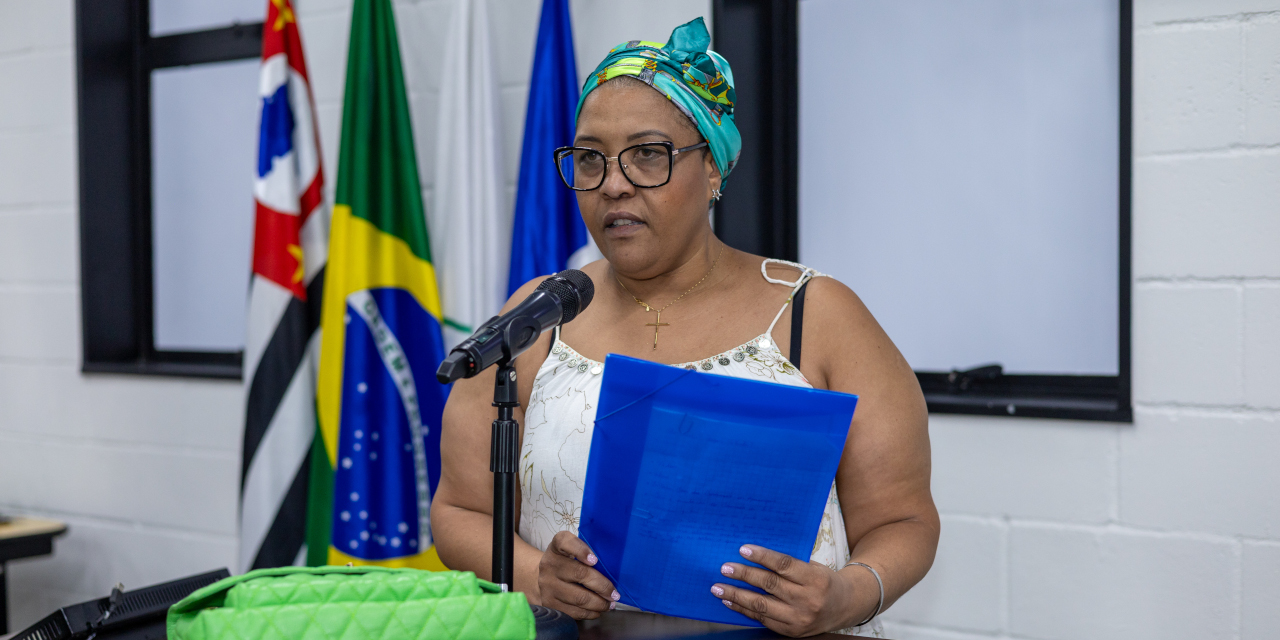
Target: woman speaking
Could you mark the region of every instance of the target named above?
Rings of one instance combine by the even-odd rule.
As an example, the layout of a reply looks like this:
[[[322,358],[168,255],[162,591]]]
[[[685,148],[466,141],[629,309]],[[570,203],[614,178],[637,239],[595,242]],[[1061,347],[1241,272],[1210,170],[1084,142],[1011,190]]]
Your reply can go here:
[[[615,607],[619,593],[594,565],[597,559],[577,534],[590,446],[606,354],[615,353],[721,375],[857,394],[860,398],[811,556],[796,559],[742,540],[741,558],[722,558],[725,581],[706,585],[708,596],[784,635],[803,636],[832,631],[880,635],[878,614],[921,579],[932,565],[940,524],[930,491],[930,454],[925,403],[912,370],[857,296],[843,284],[801,265],[763,258],[729,248],[714,235],[707,213],[726,186],[742,144],[733,119],[735,97],[731,67],[708,47],[709,37],[701,17],[676,29],[666,45],[635,40],[615,47],[590,76],[580,97],[574,142],[554,154],[566,187],[575,191],[583,220],[605,258],[583,268],[596,284],[595,301],[575,321],[548,335],[517,359],[522,424],[519,527],[515,550],[515,587],[534,602],[587,620]],[[492,370],[456,383],[445,410],[442,437],[442,474],[430,517],[439,555],[449,567],[490,576],[493,478],[489,470]],[[516,291],[504,312],[532,293],[539,279]],[[765,595],[732,586],[734,580],[756,585]]]

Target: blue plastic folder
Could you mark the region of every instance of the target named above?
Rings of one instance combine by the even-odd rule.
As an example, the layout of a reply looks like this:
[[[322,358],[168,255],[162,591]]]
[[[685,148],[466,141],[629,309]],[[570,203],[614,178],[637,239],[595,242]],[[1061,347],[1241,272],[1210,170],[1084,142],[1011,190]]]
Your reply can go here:
[[[717,582],[736,584],[719,573],[726,561],[745,562],[737,550],[745,543],[757,544],[808,562],[856,405],[857,396],[698,372],[615,355],[608,355],[588,464],[579,534],[599,558],[596,566],[616,585],[622,603],[663,614],[738,625],[762,626],[725,606],[709,590]]]

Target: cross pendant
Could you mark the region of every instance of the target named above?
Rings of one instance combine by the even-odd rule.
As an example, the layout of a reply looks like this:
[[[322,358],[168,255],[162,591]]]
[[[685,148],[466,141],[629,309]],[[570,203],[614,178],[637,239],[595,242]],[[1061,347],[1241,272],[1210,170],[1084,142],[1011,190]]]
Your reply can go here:
[[[660,318],[661,312],[656,310],[657,316],[654,323],[646,323],[646,326],[653,326],[655,330],[654,337],[653,350],[657,350],[659,326],[669,326],[669,323],[661,323]]]

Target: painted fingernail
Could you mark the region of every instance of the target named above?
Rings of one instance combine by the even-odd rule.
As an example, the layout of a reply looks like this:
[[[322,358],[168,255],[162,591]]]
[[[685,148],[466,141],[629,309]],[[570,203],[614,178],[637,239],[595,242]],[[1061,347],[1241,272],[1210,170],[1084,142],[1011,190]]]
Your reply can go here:
[[[721,569],[722,575],[733,575],[734,571],[732,566],[728,564],[724,564]]]
[[[609,610],[615,610],[617,605],[616,601],[609,604]]]
[[[727,607],[731,607],[731,602],[727,600],[722,600],[722,603]]]
[[[717,585],[713,585],[711,588],[711,592],[717,597],[721,597],[725,594],[723,588]]]
[[[751,557],[752,553],[751,549],[747,546],[743,545],[740,549],[740,553],[743,557],[747,557],[747,558]]]
[[[618,591],[614,590],[611,595],[612,600],[616,602],[616,601],[620,600],[620,595]]]
[[[597,563],[598,559],[594,554],[588,554],[585,562],[589,565],[593,565]]]

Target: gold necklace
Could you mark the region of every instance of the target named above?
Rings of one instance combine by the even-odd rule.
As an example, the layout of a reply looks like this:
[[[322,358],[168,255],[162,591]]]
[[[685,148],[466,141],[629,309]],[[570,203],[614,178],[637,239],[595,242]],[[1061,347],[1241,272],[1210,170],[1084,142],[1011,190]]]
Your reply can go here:
[[[625,292],[633,298],[636,303],[644,307],[647,312],[651,311],[656,312],[657,316],[654,322],[645,324],[645,326],[650,326],[654,327],[654,337],[653,350],[656,350],[658,345],[658,334],[660,326],[670,326],[670,323],[661,323],[661,313],[669,307],[679,301],[689,293],[695,289],[709,277],[716,267],[725,247],[722,245],[708,272],[695,284],[679,296],[660,309],[654,307],[643,301],[630,292],[615,273],[615,279]]]

